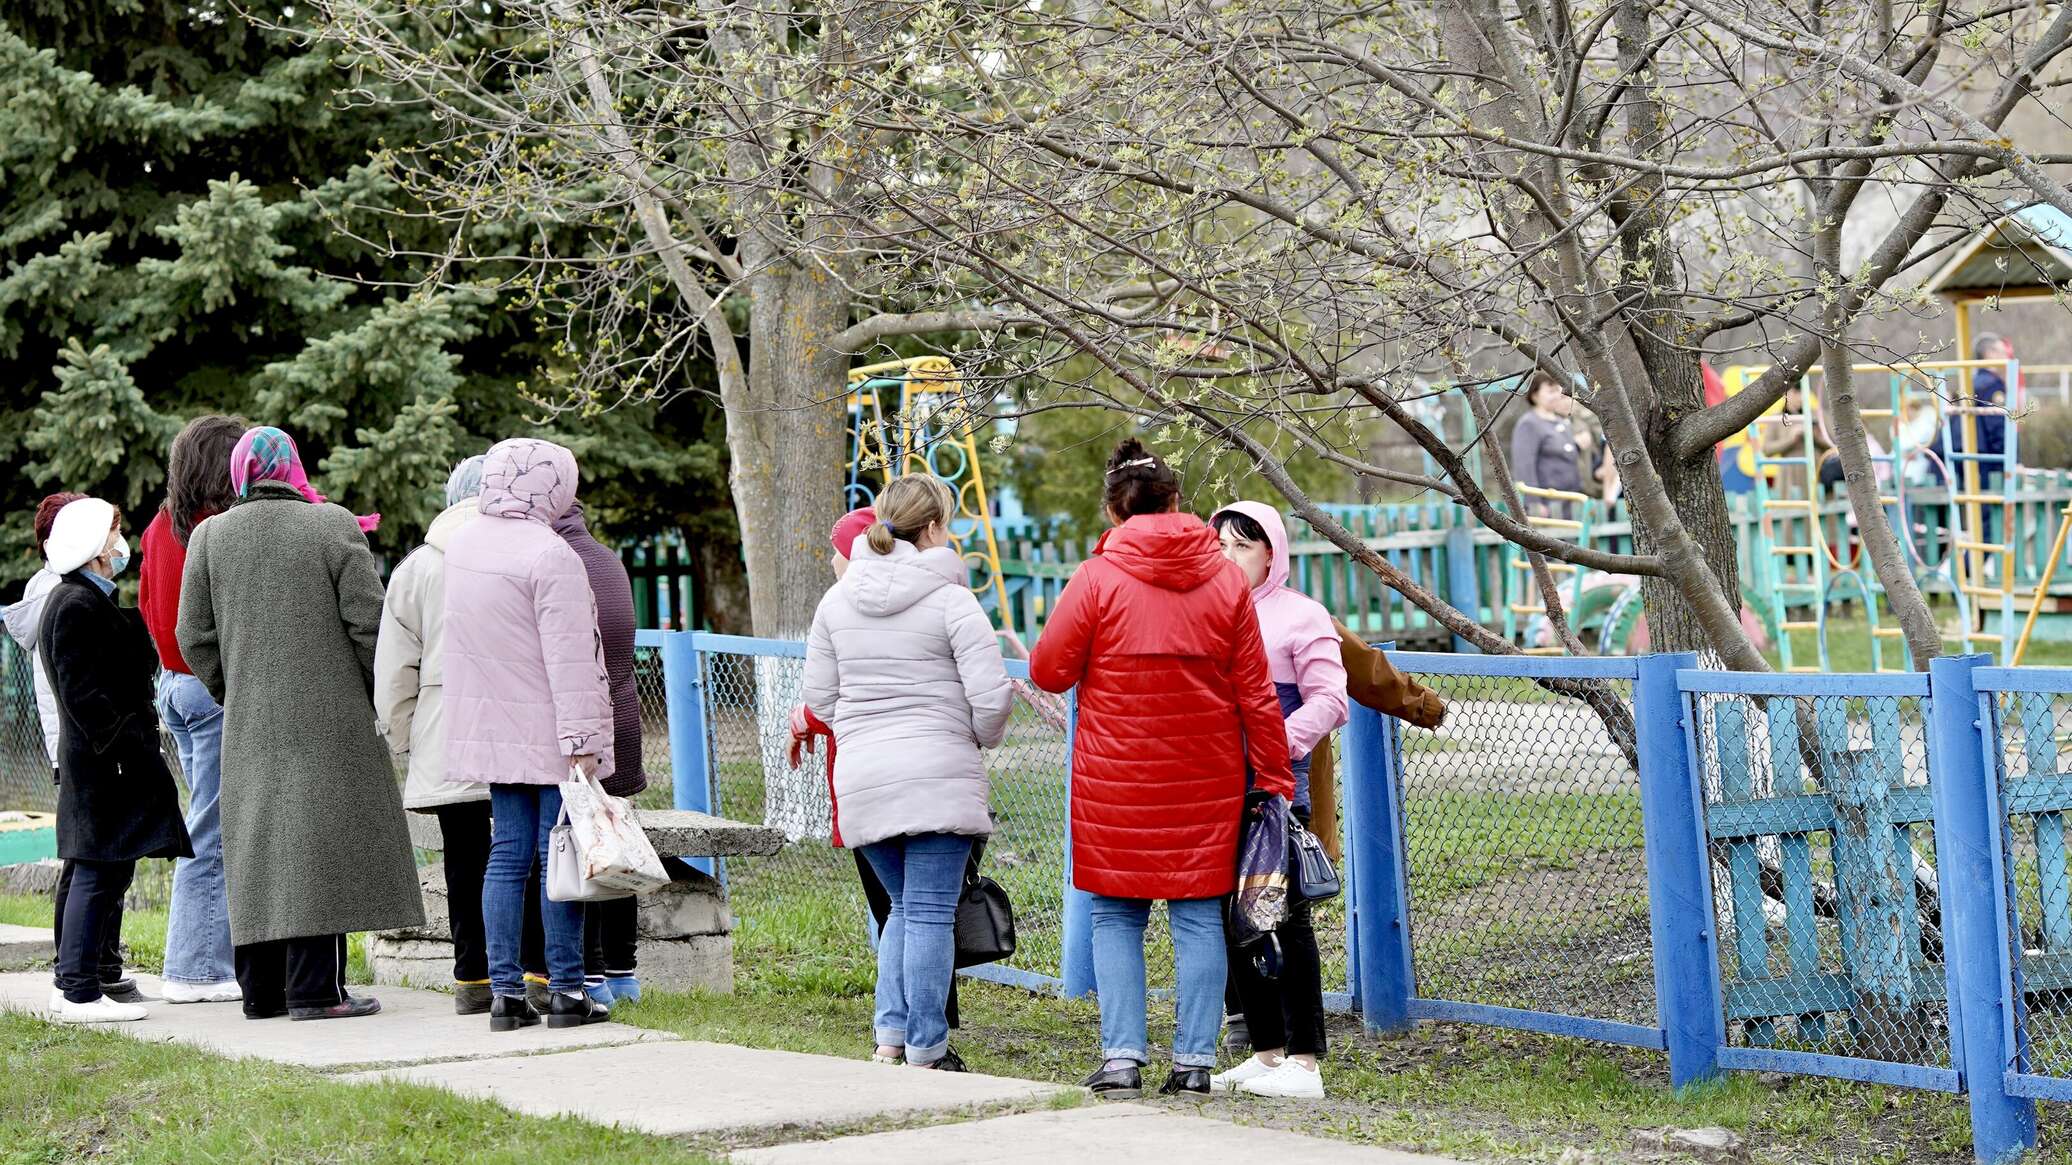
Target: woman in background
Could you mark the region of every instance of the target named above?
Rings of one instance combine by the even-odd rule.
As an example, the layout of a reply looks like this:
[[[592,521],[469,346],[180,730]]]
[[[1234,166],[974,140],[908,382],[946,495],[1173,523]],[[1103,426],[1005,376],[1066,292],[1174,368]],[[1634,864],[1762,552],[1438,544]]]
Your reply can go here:
[[[1272,682],[1285,722],[1290,761],[1297,786],[1291,809],[1306,825],[1310,818],[1310,754],[1348,718],[1347,674],[1340,655],[1340,639],[1329,614],[1319,602],[1285,585],[1289,574],[1288,538],[1280,512],[1260,502],[1237,502],[1211,516],[1225,556],[1240,568],[1248,581],[1267,654]],[[1326,1050],[1320,955],[1308,904],[1296,902],[1276,932],[1282,957],[1278,975],[1269,977],[1244,952],[1232,950],[1231,978],[1240,999],[1254,1055],[1239,1066],[1212,1079],[1212,1087],[1283,1098],[1322,1099],[1324,1092],[1318,1062]]]
[[[179,808],[177,789],[163,759],[152,698],[153,648],[138,612],[115,603],[114,582],[131,557],[114,506],[90,496],[67,504],[55,518],[44,550],[49,567],[62,577],[45,604],[40,634],[60,718],[57,850],[73,872],[64,907],[50,1011],[59,1021],[73,1023],[134,1021],[147,1016],[144,1007],[106,998],[100,977],[103,953],[120,932],[119,907],[140,859],[189,857],[192,852]]]
[[[246,425],[239,418],[206,414],[190,421],[172,441],[168,467],[168,497],[141,536],[140,608],[161,662],[157,698],[158,714],[173,737],[190,794],[186,827],[195,853],[176,866],[169,911],[162,991],[165,1002],[173,1004],[235,1002],[243,998],[235,974],[221,836],[220,791],[223,710],[180,656],[177,627],[187,543],[194,528],[211,515],[227,510],[236,500],[226,468]]]
[[[527,882],[543,880],[549,841],[562,807],[560,785],[575,768],[604,780],[614,773],[615,728],[609,680],[599,640],[595,602],[581,557],[551,527],[578,497],[578,468],[572,452],[547,440],[513,439],[492,447],[483,466],[480,517],[459,529],[448,545],[445,562],[446,779],[482,782],[491,786],[492,843],[484,883],[483,908],[492,992],[490,1029],[501,1033],[539,1024],[543,1018],[526,997],[520,953]],[[551,901],[542,892],[541,909],[549,984],[547,1024],[559,1029],[607,1020],[610,1008],[584,993],[583,904]]]
[[[240,436],[227,466],[236,503],[192,529],[182,581],[177,636],[182,657],[225,711],[220,805],[234,961],[247,1017],[313,1020],[367,1016],[379,1011],[379,1001],[345,992],[346,932],[418,927],[424,920],[415,864],[393,762],[376,729],[371,692],[383,588],[364,531],[376,518],[360,519],[310,489],[294,441],[278,428],[260,426]]]
[[[481,896],[492,835],[488,789],[483,783],[447,783],[442,695],[443,673],[445,550],[457,530],[477,518],[483,456],[477,454],[453,468],[445,487],[446,508],[429,524],[424,543],[395,568],[385,596],[375,662],[375,704],[377,725],[394,755],[406,764],[404,803],[406,810],[434,815],[441,826],[444,877],[454,949],[455,1011],[462,1016],[486,1013],[492,1004]]]

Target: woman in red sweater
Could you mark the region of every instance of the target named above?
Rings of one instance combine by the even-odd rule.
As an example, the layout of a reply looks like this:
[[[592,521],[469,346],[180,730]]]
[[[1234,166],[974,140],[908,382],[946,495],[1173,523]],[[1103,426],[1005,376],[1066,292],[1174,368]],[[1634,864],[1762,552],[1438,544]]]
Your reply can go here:
[[[242,999],[233,962],[218,802],[223,711],[182,658],[176,633],[187,538],[202,520],[229,507],[235,499],[227,469],[231,451],[246,427],[242,419],[206,414],[189,422],[172,442],[168,468],[168,497],[141,537],[140,609],[162,664],[157,696],[158,713],[176,743],[182,773],[191,791],[186,824],[195,854],[176,863],[169,913],[162,993],[167,1004],[233,1002]]]
[[[1030,679],[1048,692],[1079,688],[1070,795],[1072,882],[1091,895],[1094,965],[1105,1062],[1085,1082],[1097,1095],[1124,1099],[1141,1094],[1140,1068],[1148,1063],[1143,936],[1152,899],[1167,900],[1176,961],[1178,1028],[1164,1093],[1209,1092],[1226,972],[1221,900],[1233,891],[1249,768],[1258,789],[1292,799],[1295,789],[1282,719],[1247,580],[1239,568],[1222,557],[1216,534],[1197,517],[1179,512],[1179,477],[1133,438],[1120,443],[1109,460],[1103,503],[1113,525],[1064,590],[1031,656]]]

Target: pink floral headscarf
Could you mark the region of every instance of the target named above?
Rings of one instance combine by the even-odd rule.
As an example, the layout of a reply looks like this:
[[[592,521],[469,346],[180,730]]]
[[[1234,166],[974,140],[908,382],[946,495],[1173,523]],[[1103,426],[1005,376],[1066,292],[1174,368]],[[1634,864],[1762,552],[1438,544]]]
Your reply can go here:
[[[324,504],[328,499],[309,485],[299,452],[292,438],[282,430],[271,426],[259,426],[246,431],[235,446],[230,457],[229,472],[234,491],[241,498],[247,496],[252,483],[258,481],[278,481],[291,486],[312,504]],[[376,513],[356,517],[362,531],[372,533],[378,526],[382,516]]]

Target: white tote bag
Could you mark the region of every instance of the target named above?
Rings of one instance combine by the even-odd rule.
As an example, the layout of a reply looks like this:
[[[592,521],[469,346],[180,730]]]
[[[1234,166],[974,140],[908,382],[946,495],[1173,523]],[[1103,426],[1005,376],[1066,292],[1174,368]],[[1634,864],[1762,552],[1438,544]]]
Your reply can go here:
[[[621,895],[649,893],[671,881],[651,843],[638,823],[629,801],[606,794],[596,779],[572,768],[569,778],[560,785],[563,801],[562,816],[550,841],[549,897],[558,901],[598,900],[586,895],[585,886],[621,891]],[[572,844],[573,870],[581,875],[579,882],[564,876],[557,894],[551,867],[557,861],[566,862],[558,844],[564,828]]]
[[[558,902],[599,902],[635,896],[633,892],[606,885],[586,878],[583,871],[583,862],[564,806],[556,825],[551,831],[546,873],[548,899]]]

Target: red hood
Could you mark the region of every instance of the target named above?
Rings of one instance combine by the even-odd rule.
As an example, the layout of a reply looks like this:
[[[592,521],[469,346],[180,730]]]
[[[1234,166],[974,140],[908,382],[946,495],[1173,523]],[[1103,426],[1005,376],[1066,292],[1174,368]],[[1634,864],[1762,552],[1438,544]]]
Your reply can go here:
[[[1221,555],[1219,543],[1212,529],[1198,517],[1184,512],[1132,516],[1127,522],[1104,533],[1094,551],[1136,579],[1167,590],[1183,592],[1194,590],[1217,576],[1224,568],[1234,569]]]

